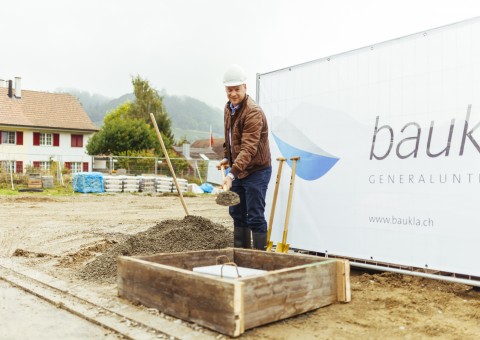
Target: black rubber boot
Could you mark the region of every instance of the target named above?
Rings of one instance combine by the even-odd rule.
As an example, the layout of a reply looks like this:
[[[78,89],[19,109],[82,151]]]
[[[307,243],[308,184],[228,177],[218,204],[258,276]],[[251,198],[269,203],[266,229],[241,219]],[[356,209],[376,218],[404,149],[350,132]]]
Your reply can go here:
[[[237,248],[243,248],[244,236],[244,230],[248,228],[234,227],[234,247]]]
[[[252,234],[251,229],[247,228],[242,228],[244,229],[243,240],[243,248],[250,249],[252,248]]]
[[[259,250],[265,250],[267,237],[267,233],[252,233],[253,237],[253,248]]]

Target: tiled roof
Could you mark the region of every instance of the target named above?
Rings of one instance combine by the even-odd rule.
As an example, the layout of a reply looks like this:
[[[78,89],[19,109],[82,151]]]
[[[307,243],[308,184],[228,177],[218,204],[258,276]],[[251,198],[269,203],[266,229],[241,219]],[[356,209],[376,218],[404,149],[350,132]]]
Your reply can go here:
[[[207,147],[208,148],[190,148],[190,159],[202,159],[201,155],[199,154],[203,154],[211,160],[215,160],[222,159],[222,157],[220,157],[211,149]],[[183,156],[183,147],[181,146],[173,146],[173,148],[178,155]]]
[[[81,105],[77,98],[69,94],[61,93],[35,92],[37,91],[22,90],[22,94],[21,98],[16,98],[13,94],[12,98],[8,97],[8,88],[0,88],[0,125],[24,126],[35,128],[50,128],[57,129],[99,131],[99,128],[95,126]]]
[[[212,148],[209,147],[210,139],[206,139],[194,141],[190,146],[190,159],[201,159],[200,154],[203,154],[211,160],[219,160],[223,159],[223,148],[224,138],[214,138],[214,144]],[[183,156],[183,146],[173,146],[173,148],[178,155]]]
[[[224,138],[214,138],[214,143],[212,147],[213,152],[218,156],[214,159],[223,159],[223,150]],[[209,148],[210,139],[203,139],[202,140],[198,140],[193,142],[191,145],[191,149],[194,148]]]

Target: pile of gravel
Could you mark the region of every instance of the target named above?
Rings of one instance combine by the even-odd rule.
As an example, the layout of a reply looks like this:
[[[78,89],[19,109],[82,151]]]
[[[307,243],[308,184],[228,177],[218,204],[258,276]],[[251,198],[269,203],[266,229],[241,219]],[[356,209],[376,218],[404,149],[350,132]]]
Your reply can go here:
[[[122,255],[127,256],[146,255],[160,253],[168,253],[198,250],[219,249],[233,246],[233,235],[232,231],[225,227],[202,217],[189,215],[182,220],[166,220],[147,230],[131,236],[123,242],[118,244],[88,264],[78,272],[78,276],[82,279],[89,281],[102,281],[113,282],[117,274],[117,256]]]

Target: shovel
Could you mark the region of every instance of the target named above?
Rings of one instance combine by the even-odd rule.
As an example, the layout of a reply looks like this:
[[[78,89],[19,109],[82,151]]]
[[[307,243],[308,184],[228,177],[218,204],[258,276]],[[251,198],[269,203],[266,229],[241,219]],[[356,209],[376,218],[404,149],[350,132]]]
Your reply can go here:
[[[276,204],[279,187],[280,182],[283,163],[286,159],[287,158],[280,157],[276,159],[279,161],[279,165],[277,174],[276,181],[272,203],[272,206],[270,216],[268,229],[267,234],[267,240],[266,251],[271,251],[273,246],[273,241],[270,240],[273,223]]]
[[[150,113],[150,117],[154,126],[163,151],[168,165],[171,173],[178,193],[183,207],[187,216],[189,215],[189,213],[184,199],[181,191],[179,187],[175,173],[169,157],[164,143],[160,132],[153,113]]]
[[[289,194],[288,198],[286,215],[284,227],[283,234],[282,242],[277,243],[276,252],[283,253],[287,253],[289,249],[289,244],[286,243],[287,239],[288,231],[288,227],[290,214],[291,204],[293,193],[294,184],[296,169],[296,162],[301,158],[297,156],[289,159],[292,160],[292,170],[290,183]]]
[[[231,191],[227,191],[226,186],[223,186],[223,192],[219,193],[216,199],[216,203],[223,206],[234,206],[240,203],[240,198],[237,193]],[[225,178],[225,170],[223,164],[221,167],[222,179],[222,184]]]

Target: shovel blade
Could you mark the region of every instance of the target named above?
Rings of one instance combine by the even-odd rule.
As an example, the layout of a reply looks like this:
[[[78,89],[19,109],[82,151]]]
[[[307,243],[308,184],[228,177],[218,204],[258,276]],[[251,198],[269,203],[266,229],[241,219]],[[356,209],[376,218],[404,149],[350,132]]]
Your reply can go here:
[[[277,253],[287,253],[289,249],[289,244],[281,243],[277,243],[276,250]]]
[[[240,198],[237,193],[230,191],[226,191],[219,193],[216,199],[216,203],[223,206],[234,206],[240,203]]]
[[[273,241],[268,241],[266,247],[266,251],[271,251],[273,247]]]

